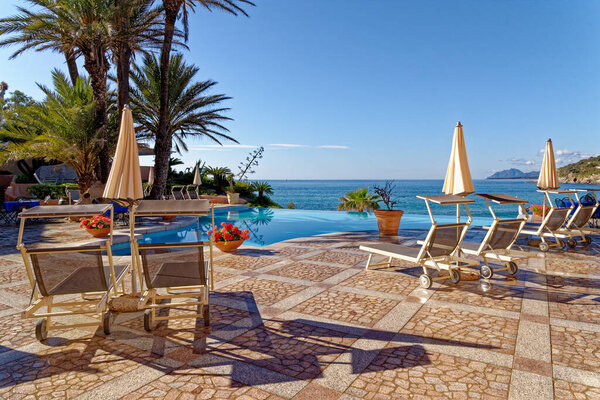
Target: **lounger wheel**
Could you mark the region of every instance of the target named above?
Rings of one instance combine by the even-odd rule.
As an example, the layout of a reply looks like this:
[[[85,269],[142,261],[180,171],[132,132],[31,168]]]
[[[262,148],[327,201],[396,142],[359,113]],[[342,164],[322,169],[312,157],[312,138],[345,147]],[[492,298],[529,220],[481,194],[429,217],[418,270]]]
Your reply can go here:
[[[485,279],[489,279],[493,276],[493,272],[492,268],[487,265],[483,265],[481,268],[480,273],[482,278],[483,277]]]
[[[46,340],[48,335],[47,324],[47,323],[46,319],[41,319],[37,321],[35,328],[35,334],[38,341],[42,342]]]
[[[432,281],[430,277],[426,274],[422,274],[419,279],[421,287],[425,289],[429,289],[432,285]]]
[[[550,247],[549,247],[548,243],[544,242],[540,242],[539,244],[539,248],[542,252],[546,252],[548,251]]]
[[[449,272],[449,278],[451,282],[455,284],[459,282],[460,280],[460,275],[458,271],[454,269],[450,269]]]
[[[571,248],[575,248],[576,247],[578,242],[573,238],[569,238],[567,241],[567,245]]]
[[[567,242],[563,240],[559,240],[559,242],[558,243],[561,249],[565,249],[567,246]]]
[[[592,238],[588,236],[586,236],[584,242],[583,246],[587,246],[591,245],[592,241]]]
[[[144,328],[147,332],[151,332],[152,328],[152,310],[149,309],[144,311]]]
[[[511,261],[512,262],[508,262],[507,265],[508,273],[511,275],[515,275],[518,271],[518,267],[516,263]]]
[[[103,330],[103,331],[105,335],[110,335],[111,331],[111,327],[113,320],[113,313],[109,311],[105,313],[104,312],[102,320]]]

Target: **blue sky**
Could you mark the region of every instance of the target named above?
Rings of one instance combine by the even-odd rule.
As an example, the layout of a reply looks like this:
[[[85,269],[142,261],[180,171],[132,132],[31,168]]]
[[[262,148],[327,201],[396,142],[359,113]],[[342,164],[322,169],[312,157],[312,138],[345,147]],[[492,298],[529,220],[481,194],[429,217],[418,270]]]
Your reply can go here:
[[[600,153],[600,24],[600,1],[517,1],[283,0],[256,0],[257,7],[250,9],[250,19],[199,10],[191,19],[189,49],[185,59],[200,66],[199,78],[219,81],[216,91],[232,96],[229,128],[241,145],[219,147],[198,139],[190,144],[191,151],[181,156],[189,166],[198,158],[212,165],[235,167],[256,146],[265,145],[264,157],[253,178],[264,179],[317,179],[444,178],[455,123],[460,120],[463,124],[472,175],[480,179],[497,170],[513,167],[528,171],[538,169],[545,140],[552,137],[559,164]],[[17,89],[40,98],[35,82],[49,83],[51,67],[66,68],[59,55],[31,52],[9,62],[10,49],[0,49],[0,79]],[[16,0],[4,0],[0,5],[0,16],[12,14]]]

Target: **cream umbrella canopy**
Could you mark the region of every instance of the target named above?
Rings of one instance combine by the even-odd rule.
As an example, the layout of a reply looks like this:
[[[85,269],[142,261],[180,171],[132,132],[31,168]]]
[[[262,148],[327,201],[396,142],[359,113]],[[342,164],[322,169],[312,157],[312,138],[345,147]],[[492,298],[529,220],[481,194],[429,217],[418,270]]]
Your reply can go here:
[[[104,190],[103,197],[112,200],[124,200],[131,203],[143,198],[143,190],[139,160],[138,147],[136,140],[131,109],[126,105],[123,110],[120,131],[116,149],[110,173]]]
[[[474,192],[474,188],[468,163],[462,124],[458,122],[455,128],[450,159],[443,187],[443,192],[446,194],[459,195],[463,196]]]
[[[193,185],[201,185],[202,181],[201,180],[198,163],[195,168],[193,183]]]
[[[541,168],[537,184],[537,187],[542,190],[549,190],[558,189],[560,186],[557,173],[552,143],[551,138],[547,140]]]

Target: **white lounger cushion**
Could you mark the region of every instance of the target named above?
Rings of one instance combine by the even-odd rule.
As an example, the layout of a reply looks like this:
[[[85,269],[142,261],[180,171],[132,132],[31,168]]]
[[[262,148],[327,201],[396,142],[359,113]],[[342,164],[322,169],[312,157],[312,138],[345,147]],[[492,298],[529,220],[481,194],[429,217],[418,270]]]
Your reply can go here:
[[[410,247],[402,245],[389,243],[376,243],[372,244],[368,244],[360,245],[358,249],[365,251],[390,257],[401,259],[407,261],[413,262],[417,262],[419,253],[422,248],[416,247]]]

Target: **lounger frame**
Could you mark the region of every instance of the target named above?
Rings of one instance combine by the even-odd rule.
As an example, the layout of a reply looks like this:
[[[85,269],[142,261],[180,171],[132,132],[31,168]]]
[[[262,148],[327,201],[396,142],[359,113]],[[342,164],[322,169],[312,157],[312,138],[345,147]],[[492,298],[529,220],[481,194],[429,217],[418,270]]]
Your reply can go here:
[[[421,287],[430,288],[433,281],[450,279],[454,283],[460,282],[459,268],[466,268],[479,265],[481,263],[460,256],[458,249],[472,221],[468,204],[475,201],[466,197],[449,195],[434,195],[432,196],[416,196],[425,202],[432,225],[425,239],[417,242],[421,246],[416,256],[411,256],[397,252],[374,248],[367,245],[361,245],[358,249],[369,252],[366,269],[375,266],[383,266],[390,267],[394,258],[415,263],[422,267],[423,273],[420,277]],[[446,249],[446,254],[439,256],[433,255],[430,250],[433,247],[441,247],[434,239],[437,231],[452,228],[461,229],[455,246]],[[433,214],[430,203],[445,205],[457,205],[457,223],[451,224],[439,224]],[[373,253],[388,257],[387,262],[372,264]],[[466,222],[460,222],[460,205],[464,205],[468,218]],[[430,276],[429,269],[434,269],[439,272],[447,270],[447,274],[439,275],[435,278]]]
[[[103,205],[80,205],[40,206],[25,210],[19,214],[20,222],[17,244],[17,248],[21,253],[29,281],[32,289],[30,304],[21,315],[25,318],[43,318],[36,324],[36,337],[41,341],[46,339],[48,330],[60,330],[90,326],[98,326],[99,321],[55,325],[52,321],[52,317],[59,317],[79,315],[85,315],[96,317],[102,322],[105,334],[109,334],[112,321],[112,315],[108,308],[108,302],[111,297],[125,293],[124,278],[130,266],[126,266],[120,274],[116,276],[111,248],[113,235],[113,204]],[[106,252],[110,274],[110,280],[107,284],[106,290],[80,293],[80,300],[72,300],[75,293],[67,295],[43,295],[37,284],[36,273],[34,263],[38,255],[45,254],[70,253],[81,253],[83,252],[97,252],[100,258],[102,252]],[[78,246],[30,247],[23,243],[23,237],[26,220],[32,218],[87,217],[104,214],[109,211],[111,221],[108,239],[99,241],[95,244]],[[37,312],[45,306],[46,312]],[[121,291],[117,288],[121,284]],[[66,296],[67,300],[61,299]]]
[[[521,234],[531,236],[531,235],[540,237],[540,241],[539,248],[544,252],[553,247],[557,247],[563,249],[567,246],[567,242],[561,239],[568,239],[572,237],[572,233],[564,230],[563,226],[568,219],[574,207],[574,203],[570,195],[577,193],[573,190],[538,190],[538,192],[543,193],[544,197],[542,221],[536,229],[532,229],[525,225],[521,231]],[[572,205],[568,208],[560,208],[555,207],[550,198],[550,194],[566,194],[569,198]],[[554,228],[548,226],[553,216],[556,212],[561,212],[565,213],[564,217],[556,223]],[[554,242],[545,240],[548,238],[553,238]],[[547,207],[551,210],[546,213]]]
[[[568,233],[572,236],[568,241],[568,245],[571,247],[575,247],[579,242],[585,246],[591,244],[592,240],[589,235],[600,233],[600,230],[592,228],[587,225],[600,205],[596,192],[600,189],[577,189],[574,194],[578,206],[572,216],[568,220],[565,225],[564,230],[560,231],[566,234]],[[580,193],[590,194],[594,200],[594,204],[590,205],[582,205],[581,200]],[[581,216],[583,219],[579,220]],[[580,239],[576,239],[578,236]]]
[[[174,200],[185,200],[189,199],[186,192],[184,192],[184,191],[186,187],[182,185],[171,186],[171,194]]]
[[[144,326],[147,331],[151,331],[153,321],[169,320],[174,319],[203,317],[205,325],[209,326],[209,288],[214,290],[213,253],[214,234],[210,236],[208,241],[198,241],[191,243],[163,243],[139,244],[135,234],[134,224],[131,228],[132,261],[140,279],[142,292],[138,305],[140,309],[145,309],[144,320]],[[145,250],[184,248],[202,248],[206,246],[209,248],[209,257],[205,263],[202,249],[202,262],[206,271],[207,283],[202,285],[165,287],[165,293],[161,293],[148,282],[149,275],[142,270],[145,266],[142,256]],[[206,216],[211,215],[211,226],[214,226],[214,205],[205,200],[144,200],[131,209],[130,221],[135,216]],[[201,307],[200,313],[193,312],[177,315],[158,316],[156,312],[158,309],[190,306]],[[200,300],[192,302],[178,302],[183,298],[200,298]],[[167,303],[162,303],[167,299],[171,301]]]

